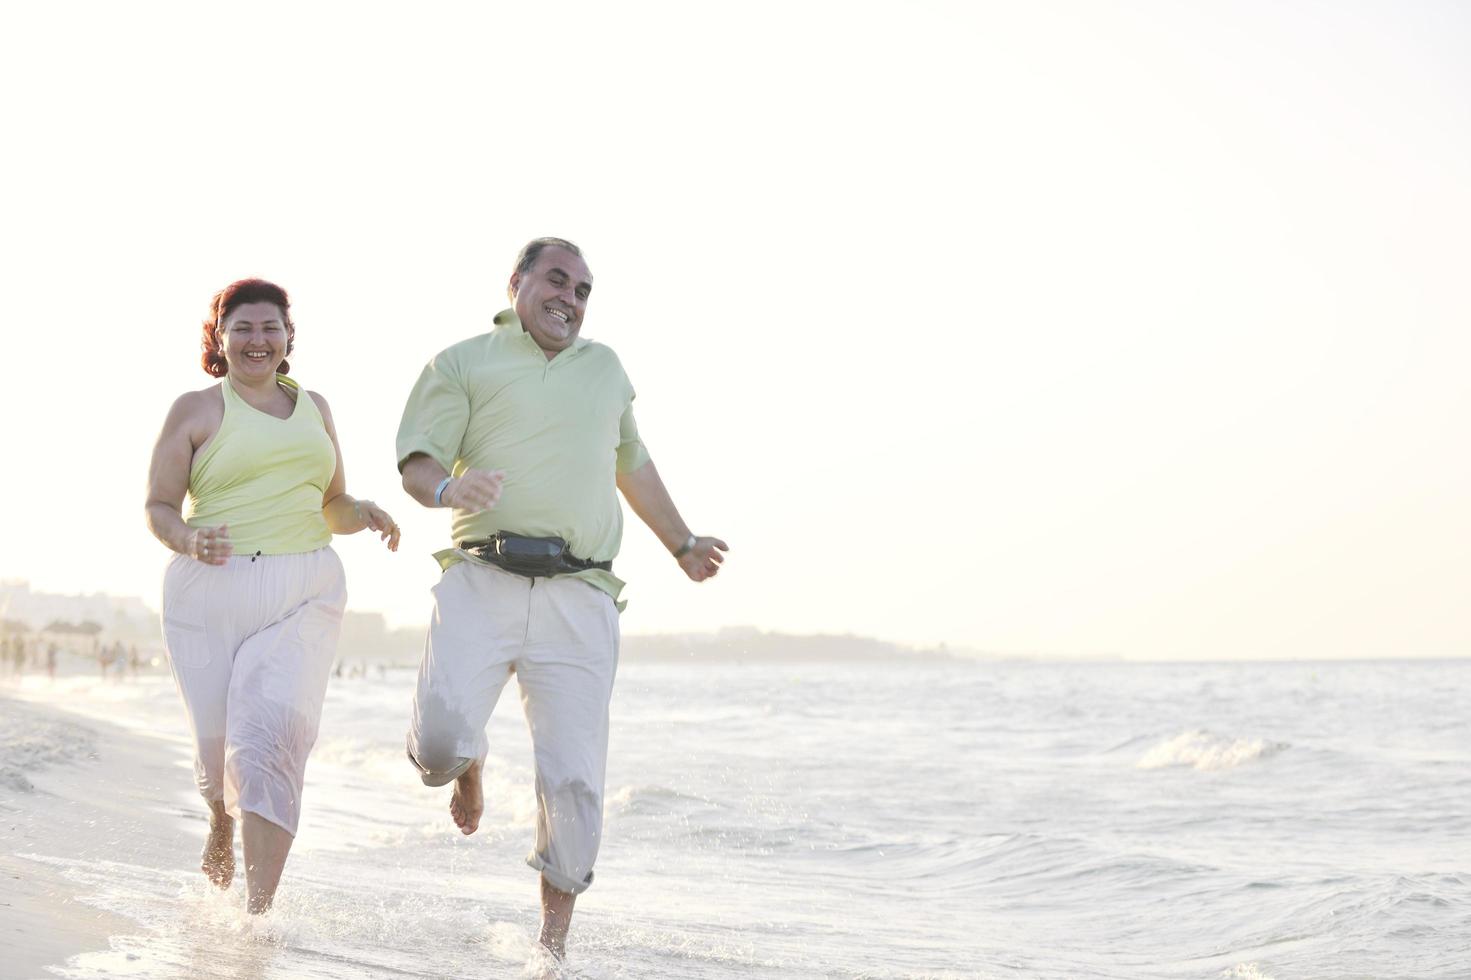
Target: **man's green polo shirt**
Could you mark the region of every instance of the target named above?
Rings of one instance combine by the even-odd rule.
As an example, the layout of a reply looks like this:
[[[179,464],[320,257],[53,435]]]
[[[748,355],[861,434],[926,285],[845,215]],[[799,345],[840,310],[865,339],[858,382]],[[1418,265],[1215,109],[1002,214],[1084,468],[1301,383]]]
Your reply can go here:
[[[484,539],[497,531],[564,538],[574,556],[595,561],[612,561],[620,549],[623,518],[616,490],[616,475],[640,468],[650,457],[639,438],[631,406],[635,392],[614,352],[607,346],[580,338],[549,361],[512,309],[497,314],[493,331],[460,342],[435,356],[423,370],[408,399],[396,440],[399,470],[413,453],[425,453],[456,476],[472,468],[506,472],[499,501],[493,509],[474,513],[454,509],[452,527],[453,541]],[[610,572],[594,569],[572,573],[617,599],[625,583]],[[467,556],[452,549],[435,554],[445,568]]]

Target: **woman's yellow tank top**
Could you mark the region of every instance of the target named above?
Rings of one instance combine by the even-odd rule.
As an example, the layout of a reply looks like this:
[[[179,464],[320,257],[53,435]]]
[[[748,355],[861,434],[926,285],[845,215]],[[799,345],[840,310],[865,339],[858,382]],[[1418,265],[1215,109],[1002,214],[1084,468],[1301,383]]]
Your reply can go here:
[[[296,392],[296,405],[290,417],[282,420],[252,407],[241,398],[227,377],[221,384],[224,402],[223,423],[213,439],[191,462],[187,524],[195,527],[228,524],[234,554],[288,554],[312,551],[329,544],[331,537],[322,512],[323,496],[336,468],[335,450],[313,398],[290,379],[278,373],[276,381]]]

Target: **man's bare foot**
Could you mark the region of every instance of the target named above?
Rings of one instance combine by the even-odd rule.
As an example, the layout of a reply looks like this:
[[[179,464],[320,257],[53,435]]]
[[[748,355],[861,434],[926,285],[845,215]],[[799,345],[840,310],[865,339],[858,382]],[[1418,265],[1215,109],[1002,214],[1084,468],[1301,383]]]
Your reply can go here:
[[[566,971],[563,958],[552,953],[547,947],[537,944],[520,974],[521,980],[561,980],[569,975]]]
[[[576,898],[575,894],[560,891],[550,884],[544,876],[540,878],[542,906],[541,927],[538,942],[545,951],[559,963],[565,959],[567,935]]]
[[[201,869],[213,885],[223,890],[229,888],[235,871],[234,842],[234,819],[224,812],[223,803],[211,803],[210,827],[201,858]]]
[[[483,761],[476,761],[462,774],[457,778],[450,804],[450,812],[456,824],[464,835],[473,834],[477,829],[484,809],[481,779]]]
[[[566,954],[565,943],[565,935],[558,937],[549,937],[544,930],[537,942],[545,953],[558,963],[565,961]]]

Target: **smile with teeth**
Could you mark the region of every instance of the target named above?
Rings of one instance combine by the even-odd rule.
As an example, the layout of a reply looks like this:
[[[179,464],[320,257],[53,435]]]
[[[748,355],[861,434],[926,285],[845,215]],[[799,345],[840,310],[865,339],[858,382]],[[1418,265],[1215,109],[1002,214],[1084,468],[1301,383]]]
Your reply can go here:
[[[569,315],[565,312],[561,310],[550,308],[545,308],[546,312],[559,320],[563,323],[567,323],[569,319]]]
[[[245,352],[244,356],[248,359],[255,360],[264,360],[269,358],[271,352],[265,351],[252,351],[250,352]]]

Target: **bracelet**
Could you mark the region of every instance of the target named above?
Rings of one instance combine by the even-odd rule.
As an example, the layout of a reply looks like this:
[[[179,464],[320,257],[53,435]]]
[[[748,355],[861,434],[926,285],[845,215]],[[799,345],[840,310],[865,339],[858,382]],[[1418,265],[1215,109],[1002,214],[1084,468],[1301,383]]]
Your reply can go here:
[[[677,559],[681,558],[693,550],[697,542],[695,535],[690,534],[682,546],[672,554]]]
[[[437,486],[434,493],[434,500],[435,506],[444,506],[442,498],[443,493],[453,478],[452,476],[446,476]]]

